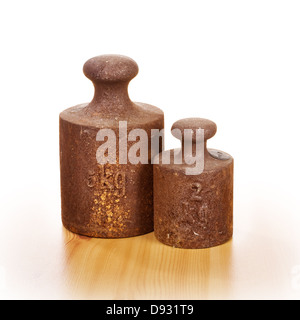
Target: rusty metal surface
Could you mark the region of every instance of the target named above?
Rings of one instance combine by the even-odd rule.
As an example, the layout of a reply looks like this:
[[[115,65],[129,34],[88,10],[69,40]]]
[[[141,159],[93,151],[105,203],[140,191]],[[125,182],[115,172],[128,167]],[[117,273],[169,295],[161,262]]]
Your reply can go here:
[[[138,72],[138,66],[133,60],[127,57],[116,55],[107,55],[93,58],[86,62],[83,69],[86,76],[93,81],[95,92],[93,100],[88,104],[81,104],[63,111],[60,115],[60,151],[62,222],[66,228],[76,233],[94,237],[115,238],[135,236],[153,231],[153,166],[149,164],[120,164],[118,148],[119,134],[119,121],[127,121],[127,131],[137,128],[146,130],[149,138],[148,145],[150,149],[151,129],[162,129],[164,125],[164,116],[161,110],[153,106],[141,103],[133,103],[129,98],[127,90],[129,82]],[[101,144],[96,138],[98,131],[104,128],[108,128],[114,130],[117,140],[117,164],[108,163],[103,165],[98,164],[96,157],[97,150]],[[128,142],[128,150],[135,142]]]
[[[204,129],[204,169],[202,173],[198,175],[187,175],[185,169],[190,165],[184,164],[174,164],[174,154],[179,150],[171,150],[171,165],[159,163],[154,165],[154,230],[156,238],[163,243],[174,247],[183,248],[206,248],[222,244],[227,241],[232,237],[233,229],[233,158],[229,155],[221,151],[206,148],[206,140],[212,137],[216,131],[216,125],[211,121],[204,119],[193,118],[180,120],[173,125],[172,129],[177,128],[183,133],[183,129],[193,129],[193,133],[198,128]]]

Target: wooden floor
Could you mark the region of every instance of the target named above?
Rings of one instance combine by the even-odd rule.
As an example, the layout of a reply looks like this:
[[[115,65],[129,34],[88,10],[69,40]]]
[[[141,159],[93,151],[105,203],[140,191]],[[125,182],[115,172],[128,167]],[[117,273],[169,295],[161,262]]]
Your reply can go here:
[[[133,238],[112,240],[83,237],[67,231],[61,224],[58,204],[45,206],[38,202],[29,201],[26,193],[18,202],[11,202],[11,212],[7,215],[1,215],[0,274],[0,298],[9,299],[196,299],[300,299],[300,258],[299,223],[298,213],[291,210],[296,207],[291,203],[285,208],[277,204],[275,197],[272,205],[269,201],[273,195],[265,193],[267,200],[259,197],[256,189],[252,193],[248,190],[247,194],[248,202],[241,192],[236,192],[239,196],[235,203],[234,238],[224,245],[208,249],[192,250],[176,249],[162,244],[156,240],[153,233]],[[24,204],[21,211],[16,210],[20,202]],[[53,208],[57,208],[57,212],[52,212]]]

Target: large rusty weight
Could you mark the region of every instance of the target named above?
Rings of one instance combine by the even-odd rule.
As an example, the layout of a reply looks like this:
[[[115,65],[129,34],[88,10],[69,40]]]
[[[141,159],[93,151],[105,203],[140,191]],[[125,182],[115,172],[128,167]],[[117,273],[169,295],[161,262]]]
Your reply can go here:
[[[83,67],[84,74],[93,82],[95,90],[94,97],[90,103],[81,104],[67,109],[60,114],[60,151],[62,222],[66,228],[76,233],[93,237],[116,238],[140,235],[153,231],[153,167],[150,160],[151,152],[149,152],[149,164],[133,164],[120,161],[119,146],[123,141],[120,137],[119,132],[120,121],[127,122],[127,131],[137,128],[145,130],[149,136],[148,146],[151,147],[151,129],[162,129],[164,125],[164,116],[161,110],[151,105],[140,103],[133,103],[128,96],[128,83],[138,74],[138,67],[135,61],[128,57],[117,55],[102,55],[88,60]],[[96,157],[97,151],[102,142],[97,141],[97,133],[104,128],[114,130],[116,137],[116,163],[99,164]],[[135,143],[128,140],[127,150]]]
[[[206,248],[222,244],[229,240],[232,236],[233,230],[233,158],[225,152],[213,149],[207,149],[206,144],[207,140],[215,135],[217,128],[215,123],[207,119],[195,118],[187,118],[175,122],[172,127],[172,134],[178,138],[182,137],[182,150],[170,150],[170,164],[164,164],[161,157],[160,162],[154,165],[154,232],[157,239],[163,243],[177,248]],[[181,165],[174,163],[174,157],[178,152],[183,158],[185,143],[184,136],[187,129],[192,130],[193,153],[196,146],[195,131],[200,128],[204,130],[203,151],[198,156],[203,157],[204,165],[202,173],[195,175],[187,174],[186,169],[193,165],[185,163],[184,158]],[[164,150],[162,154],[169,152]]]

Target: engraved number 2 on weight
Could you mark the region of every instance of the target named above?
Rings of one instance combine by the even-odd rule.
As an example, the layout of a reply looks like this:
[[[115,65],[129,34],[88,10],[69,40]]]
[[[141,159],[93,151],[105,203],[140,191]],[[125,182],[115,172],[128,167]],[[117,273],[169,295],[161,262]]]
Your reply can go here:
[[[202,189],[202,185],[199,183],[193,183],[191,187],[191,188],[193,191],[191,198],[191,200],[197,201],[201,201],[202,200],[202,196],[201,198],[200,193]]]
[[[196,182],[197,183],[192,183],[191,188],[192,192],[189,201],[184,201],[182,204],[183,213],[186,215],[194,216],[200,223],[202,227],[202,228],[206,229],[208,222],[206,208],[205,204],[201,203],[202,199],[201,194],[202,189],[202,185],[201,184]]]

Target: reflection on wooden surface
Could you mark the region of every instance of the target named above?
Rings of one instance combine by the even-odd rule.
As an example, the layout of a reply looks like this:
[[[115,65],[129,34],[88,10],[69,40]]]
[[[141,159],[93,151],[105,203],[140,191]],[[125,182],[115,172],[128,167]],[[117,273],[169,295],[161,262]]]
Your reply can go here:
[[[70,292],[76,297],[84,296],[90,298],[115,299],[181,299],[208,298],[215,294],[219,296],[226,296],[226,292],[231,275],[231,255],[232,245],[231,241],[221,246],[202,250],[192,250],[176,249],[162,244],[156,240],[153,233],[133,238],[112,240],[104,239],[94,239],[75,235],[64,229],[65,247],[65,257],[67,281]]]
[[[261,194],[255,189],[244,194],[244,190],[238,191],[234,217],[234,235],[232,240],[220,246],[207,249],[178,249],[167,246],[156,240],[153,233],[126,239],[98,239],[85,237],[74,234],[63,228],[60,220],[58,203],[52,206],[41,196],[39,202],[32,203],[26,193],[19,195],[19,203],[7,198],[6,214],[0,216],[0,298],[27,299],[237,299],[300,298],[300,245],[299,230],[300,220],[297,202],[283,202],[281,197],[279,205],[273,195],[274,189],[265,189]]]

